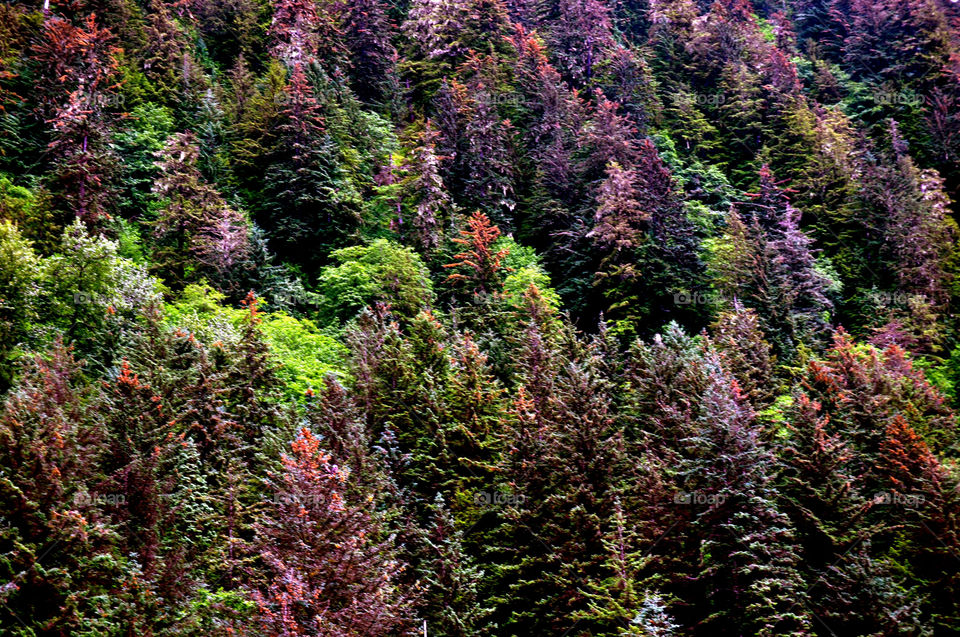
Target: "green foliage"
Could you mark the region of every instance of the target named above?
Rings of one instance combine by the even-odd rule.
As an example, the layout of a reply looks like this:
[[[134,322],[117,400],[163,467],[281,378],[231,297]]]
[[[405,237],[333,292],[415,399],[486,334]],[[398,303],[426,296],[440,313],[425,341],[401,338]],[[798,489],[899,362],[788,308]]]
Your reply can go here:
[[[321,332],[310,319],[297,319],[281,313],[266,315],[261,326],[265,340],[270,346],[271,355],[281,364],[277,374],[285,386],[288,395],[300,397],[313,394],[323,386],[324,378],[344,368],[346,353],[346,348],[332,337]]]
[[[9,386],[12,376],[18,348],[22,343],[37,317],[38,297],[41,276],[40,261],[34,253],[29,242],[21,237],[15,225],[9,221],[0,221],[0,287],[0,392],[5,391]]]
[[[288,398],[302,400],[321,390],[326,376],[344,369],[346,350],[333,336],[323,333],[310,319],[293,317],[283,312],[272,312],[261,317],[260,327],[273,359],[280,365],[276,373],[284,387],[285,394]],[[176,302],[164,307],[164,322],[170,326],[189,330],[208,343],[218,342],[225,343],[238,340],[248,311],[223,305],[225,296],[206,285],[190,285],[185,288]]]
[[[174,123],[168,109],[149,103],[138,106],[131,111],[128,124],[114,134],[115,141],[125,159],[122,169],[123,173],[123,187],[119,207],[123,217],[135,217],[147,210],[153,199],[151,191],[158,174],[156,163],[156,154],[163,149],[165,141],[174,130]]]
[[[80,354],[93,355],[100,364],[109,365],[123,329],[132,327],[141,316],[160,303],[159,283],[149,276],[143,267],[119,256],[117,242],[91,235],[78,220],[64,231],[59,252],[43,260],[42,271],[41,310],[47,318],[47,327],[62,335],[65,341],[75,345]]]
[[[507,250],[503,263],[504,267],[508,272],[503,283],[503,298],[506,305],[513,311],[520,311],[525,304],[524,295],[532,285],[538,290],[548,308],[554,311],[560,309],[561,301],[559,296],[552,286],[550,277],[541,264],[541,259],[533,248],[520,245],[511,237],[502,237],[494,244],[493,249],[498,251]]]
[[[420,310],[430,306],[434,300],[429,274],[419,256],[412,250],[385,239],[377,239],[368,245],[345,248],[332,252],[331,257],[340,264],[328,266],[322,270],[318,278],[317,291],[321,298],[320,315],[325,321],[345,322],[354,317],[358,311],[376,302],[386,303],[400,316],[411,318]]]

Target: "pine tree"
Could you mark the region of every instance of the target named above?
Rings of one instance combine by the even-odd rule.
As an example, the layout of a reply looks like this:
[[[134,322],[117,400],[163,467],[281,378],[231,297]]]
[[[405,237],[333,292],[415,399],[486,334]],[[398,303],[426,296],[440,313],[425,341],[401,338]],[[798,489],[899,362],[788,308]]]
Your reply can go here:
[[[428,533],[424,539],[427,558],[422,568],[425,591],[421,602],[429,615],[425,621],[430,634],[446,637],[465,637],[475,634],[489,609],[482,607],[478,593],[478,583],[483,573],[464,550],[463,532],[447,508],[441,495],[437,494],[433,507],[434,518]]]
[[[500,230],[484,213],[477,211],[467,221],[469,229],[460,231],[461,237],[451,240],[455,243],[464,247],[463,251],[454,256],[456,262],[444,265],[445,268],[460,268],[464,272],[454,272],[447,277],[448,281],[460,283],[469,287],[469,293],[485,297],[498,292],[502,282],[503,269],[502,262],[508,252],[504,249],[497,250],[494,245],[501,234]]]
[[[764,339],[759,326],[759,320],[755,311],[744,307],[739,301],[735,300],[731,309],[721,312],[711,327],[710,345],[718,352],[724,367],[736,378],[741,391],[756,411],[760,411],[772,402],[775,394],[774,377],[775,358],[771,352],[771,346]]]
[[[589,86],[594,77],[595,68],[614,47],[614,43],[610,13],[606,5],[597,0],[560,0],[550,7],[556,14],[547,24],[547,42],[560,73],[574,86],[580,87]]]
[[[501,118],[496,107],[496,92],[491,84],[495,79],[495,59],[491,57],[479,57],[472,54],[467,63],[475,73],[468,83],[462,85],[458,80],[444,81],[434,99],[437,112],[437,124],[441,135],[438,145],[446,169],[443,178],[451,193],[463,193],[457,200],[463,207],[482,210],[500,224],[511,228],[513,221],[515,179],[512,142],[513,128],[511,121]]]
[[[572,630],[579,616],[590,606],[584,588],[602,572],[606,554],[603,544],[603,523],[613,512],[616,487],[628,470],[624,463],[619,429],[611,411],[610,381],[602,376],[598,352],[587,348],[580,358],[571,358],[561,367],[552,368],[533,322],[528,332],[524,362],[519,364],[525,388],[515,401],[516,421],[506,435],[511,442],[505,455],[505,477],[515,500],[506,506],[504,533],[513,538],[509,552],[517,557],[500,569],[501,587],[506,587],[512,600],[502,621],[513,631],[538,633]],[[563,529],[579,528],[574,537]]]
[[[150,0],[147,13],[146,44],[142,52],[145,75],[150,81],[149,85],[161,102],[175,108],[182,108],[192,101],[198,99],[208,85],[201,66],[193,56],[188,36],[178,24],[166,3],[160,0]]]
[[[443,350],[448,357],[448,375],[443,379],[442,410],[436,436],[432,441],[421,441],[413,461],[429,466],[434,473],[431,483],[450,500],[449,508],[454,514],[471,516],[476,514],[477,495],[492,483],[499,460],[498,427],[505,417],[506,409],[503,398],[504,391],[492,373],[487,356],[482,352],[469,334],[464,334]],[[423,333],[411,334],[415,348],[419,342],[424,342]]]
[[[605,251],[594,284],[600,286],[608,302],[605,316],[614,323],[615,331],[627,336],[636,334],[638,326],[655,316],[654,321],[683,309],[677,306],[675,295],[695,292],[702,287],[702,264],[698,255],[699,241],[674,188],[673,178],[650,140],[644,140],[640,145],[634,170],[626,174],[614,168],[600,189],[597,223],[588,236],[593,235]]]
[[[107,476],[100,489],[116,495],[121,502],[111,516],[122,538],[122,549],[129,554],[135,554],[142,576],[156,586],[156,593],[162,598],[169,598],[189,589],[191,583],[182,570],[178,548],[167,545],[165,535],[171,532],[177,503],[170,501],[169,495],[174,486],[170,470],[175,450],[175,430],[161,400],[148,385],[142,383],[126,361],[122,361],[117,376],[111,381],[104,381],[103,413],[105,440],[105,451],[100,465]]]
[[[719,358],[673,325],[649,344],[637,343],[628,364],[629,393],[626,405],[626,442],[637,442],[663,480],[676,489],[672,506],[661,514],[674,522],[654,552],[647,572],[659,591],[677,602],[667,608],[679,623],[707,634],[745,628],[755,634],[811,634],[810,615],[805,609],[798,557],[791,523],[778,507],[774,485],[778,467],[772,453],[761,440],[761,430],[735,379],[722,368]],[[670,490],[661,488],[653,495],[662,497]],[[643,491],[633,496],[643,502]]]
[[[526,146],[535,164],[538,180],[546,195],[562,202],[571,202],[576,176],[574,157],[585,108],[578,96],[562,79],[559,72],[550,64],[545,48],[537,37],[518,25],[510,40],[516,53],[514,72],[518,90],[522,93],[531,121],[520,128],[526,138]]]
[[[331,69],[342,54],[341,33],[334,19],[335,15],[328,3],[321,6],[310,0],[273,0],[274,12],[269,31],[273,54],[290,68],[315,63],[329,64]]]
[[[893,79],[900,82],[912,77],[921,78],[939,69],[949,55],[949,39],[945,17],[937,3],[926,0],[911,0],[903,2],[864,0],[850,0],[849,36],[844,40],[844,62],[855,77],[873,79],[879,82],[885,79]]]
[[[622,250],[630,252],[637,248],[643,235],[644,223],[649,220],[649,211],[643,209],[637,200],[634,184],[636,177],[633,171],[623,169],[619,164],[611,163],[607,168],[607,177],[600,187],[598,195],[598,204],[594,227],[587,236],[594,236],[596,242],[606,248],[613,250],[614,256]]]
[[[246,461],[263,462],[263,455],[271,451],[267,444],[278,432],[282,434],[286,422],[280,402],[281,382],[276,373],[276,361],[271,357],[269,348],[262,335],[259,305],[261,301],[251,291],[241,304],[246,307],[236,343],[223,343],[227,360],[232,363],[223,370],[223,389],[222,398],[237,428],[238,438],[251,445],[244,450]]]
[[[509,20],[504,4],[498,0],[413,0],[402,28],[416,51],[417,56],[440,66],[427,72],[431,75],[441,76],[443,70],[451,69],[454,61],[461,61],[469,50],[485,53],[503,46],[498,40],[508,32]]]
[[[819,345],[829,332],[829,313],[833,306],[827,294],[833,282],[819,270],[811,245],[812,241],[799,227],[800,212],[790,204],[788,192],[778,186],[768,168],[761,169],[759,191],[751,194],[752,201],[734,205],[729,215],[725,251],[717,253],[716,271],[720,274],[719,285],[724,294],[754,308],[763,322],[763,329],[780,359],[789,359],[798,344]]]
[[[912,430],[919,433],[935,451],[940,452],[954,444],[956,429],[952,412],[938,390],[930,384],[902,349],[894,345],[882,351],[872,346],[857,346],[848,334],[842,331],[835,335],[833,347],[827,351],[823,359],[809,362],[801,384],[811,398],[821,404],[830,424],[829,433],[841,433],[845,442],[856,452],[855,466],[862,472],[869,471],[875,464],[884,430],[894,417],[904,417]]]
[[[126,577],[123,563],[118,560],[117,537],[105,514],[116,499],[98,489],[101,476],[96,465],[105,438],[102,426],[96,419],[97,388],[83,385],[79,364],[62,342],[55,342],[47,355],[34,355],[17,386],[8,394],[0,412],[0,459],[5,468],[0,487],[0,505],[3,509],[0,536],[4,545],[2,607],[0,614],[4,626],[21,626],[30,631],[53,630],[67,632],[89,628],[102,620],[102,597]],[[126,600],[116,598],[110,617],[117,619]]]
[[[412,152],[409,168],[412,175],[411,189],[416,199],[413,219],[410,221],[414,243],[428,258],[439,245],[441,232],[444,222],[449,217],[450,197],[445,188],[440,172],[440,158],[436,153],[436,140],[439,134],[428,121],[424,129],[417,138],[417,145]]]
[[[943,180],[934,170],[920,170],[902,147],[896,123],[891,121],[891,131],[895,149],[892,165],[878,167],[870,176],[868,197],[887,220],[885,229],[886,257],[890,263],[903,293],[923,296],[935,313],[944,307],[953,276],[951,263],[954,257],[953,248],[957,234],[956,225],[948,213],[948,199],[944,191]]]
[[[612,162],[619,164],[623,169],[628,170],[635,168],[638,160],[638,153],[635,128],[622,116],[618,114],[619,105],[605,98],[597,91],[596,96],[596,106],[590,118],[590,122],[584,128],[580,144],[586,150],[581,167],[587,181],[601,178],[608,165]]]
[[[957,498],[956,479],[930,450],[926,442],[914,431],[903,417],[897,416],[889,422],[881,445],[878,469],[890,487],[884,495],[901,510],[899,517],[907,538],[899,539],[911,548],[910,567],[914,571],[913,580],[920,583],[919,588],[929,597],[921,606],[921,611],[928,612],[938,631],[955,623],[958,614],[953,600],[960,581],[955,569],[945,566],[947,556],[955,555],[960,545],[960,505]]]
[[[609,555],[607,564],[608,578],[598,582],[590,582],[589,588],[585,593],[590,599],[590,610],[583,614],[583,619],[591,623],[595,635],[646,635],[660,637],[671,637],[680,626],[674,623],[665,608],[665,603],[659,595],[642,590],[642,572],[649,559],[639,547],[642,545],[637,533],[629,524],[624,513],[619,497],[615,502],[611,530],[605,535],[604,543]]]
[[[809,603],[812,612],[834,630],[860,633],[889,629],[896,622],[910,623],[912,618],[902,608],[910,603],[897,593],[889,566],[868,551],[873,538],[879,538],[885,524],[869,519],[873,495],[854,465],[854,452],[840,435],[831,433],[830,417],[822,412],[820,404],[800,392],[791,411],[790,437],[783,450],[784,466],[781,489],[783,506],[796,528],[807,581],[812,583]],[[864,577],[864,571],[876,573],[874,577]]]

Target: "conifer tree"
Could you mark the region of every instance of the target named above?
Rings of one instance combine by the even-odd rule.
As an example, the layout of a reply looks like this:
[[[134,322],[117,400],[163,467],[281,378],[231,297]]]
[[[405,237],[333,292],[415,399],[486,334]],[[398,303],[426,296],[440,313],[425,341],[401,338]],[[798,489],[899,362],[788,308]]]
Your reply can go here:
[[[914,295],[935,314],[940,312],[945,306],[954,275],[955,243],[958,231],[955,223],[947,211],[948,201],[941,178],[935,170],[920,170],[902,145],[903,141],[895,122],[891,121],[891,132],[894,148],[893,165],[877,167],[869,177],[868,199],[879,209],[884,220],[884,250],[894,272],[900,292],[905,296]],[[920,312],[901,313],[890,318],[903,321],[919,333],[926,331],[930,321],[924,321]]]
[[[829,314],[833,306],[828,294],[832,281],[819,270],[811,245],[812,241],[799,227],[800,212],[790,204],[788,192],[778,186],[768,168],[761,169],[759,191],[751,194],[752,201],[735,205],[730,212],[726,237],[727,251],[718,255],[719,288],[728,296],[756,309],[763,322],[764,331],[779,357],[790,354],[798,344],[818,345],[822,343],[829,331]]]
[[[68,632],[93,626],[104,609],[99,600],[125,576],[123,564],[117,560],[117,536],[103,510],[116,501],[98,489],[101,477],[97,465],[105,434],[92,406],[97,400],[96,387],[85,387],[80,376],[80,367],[68,348],[56,341],[46,356],[37,354],[29,364],[17,386],[8,394],[0,412],[0,453],[5,471],[0,486],[0,502],[3,508],[0,535],[4,545],[2,607],[3,626],[21,626],[30,631],[57,630]],[[116,620],[123,606],[122,600],[109,615]]]
[[[148,385],[142,383],[126,361],[122,361],[117,376],[110,383],[104,382],[104,452],[100,465],[107,476],[100,488],[105,492],[115,494],[121,502],[110,515],[122,538],[122,548],[128,554],[135,554],[140,571],[145,580],[154,583],[158,595],[173,604],[172,598],[190,588],[190,581],[181,568],[179,550],[169,545],[166,535],[172,531],[174,511],[178,503],[171,501],[170,493],[174,486],[171,466],[176,446],[174,427],[161,400]]]
[[[56,15],[44,21],[42,36],[34,46],[33,57],[40,70],[40,116],[52,126],[52,132],[49,150],[53,166],[53,190],[61,199],[64,206],[85,222],[95,222],[111,213],[111,183],[117,169],[116,158],[109,144],[110,101],[115,88],[119,49],[112,43],[113,35],[109,30],[99,27],[92,13],[79,27]]]
[[[154,235],[161,244],[155,261],[172,280],[182,285],[190,280],[188,269],[191,264],[198,261],[220,276],[231,274],[234,267],[241,266],[249,250],[246,222],[241,215],[229,208],[217,190],[205,181],[198,168],[199,152],[196,137],[190,133],[179,133],[172,136],[158,156],[157,166],[159,174],[152,191],[164,203],[154,224]]]
[[[321,107],[308,77],[305,64],[299,63],[293,67],[289,82],[284,89],[284,106],[273,126],[274,145],[269,151],[269,163],[264,172],[264,191],[260,197],[257,219],[273,241],[273,247],[282,257],[317,267],[332,249],[342,246],[359,222],[359,197],[350,178],[340,164],[336,144],[325,128]]]
[[[570,203],[576,184],[576,174],[574,156],[584,116],[584,106],[578,97],[561,78],[560,73],[549,63],[546,50],[537,37],[518,25],[510,40],[516,53],[514,73],[519,90],[522,94],[532,121],[520,129],[525,133],[527,150],[535,162],[538,182],[546,195],[563,203]]]
[[[637,533],[626,520],[620,500],[616,499],[611,530],[605,534],[604,543],[609,555],[607,566],[609,572],[607,579],[597,582],[591,582],[585,594],[590,598],[590,610],[583,614],[583,619],[590,622],[594,635],[655,635],[661,637],[671,637],[680,626],[674,623],[665,607],[665,603],[659,595],[643,590],[641,580],[644,566],[650,560],[639,548],[641,543]]]
[[[341,33],[334,19],[335,15],[330,4],[326,2],[322,7],[315,2],[307,0],[273,0],[274,10],[269,32],[274,55],[290,68],[315,63],[334,65],[342,53]]]
[[[643,222],[649,221],[649,211],[643,210],[637,200],[634,184],[636,177],[633,171],[623,169],[619,164],[611,163],[607,168],[607,177],[601,185],[598,194],[598,204],[594,227],[587,236],[594,236],[596,242],[611,250],[616,254],[622,250],[631,251],[637,248],[643,235]]]
[[[463,532],[457,526],[455,519],[448,510],[441,495],[439,493],[433,503],[433,522],[425,539],[427,558],[423,567],[424,594],[423,603],[428,616],[426,620],[429,633],[446,637],[466,637],[476,633],[490,609],[482,607],[478,592],[478,583],[483,573],[464,550]]]
[[[675,297],[700,290],[703,267],[698,254],[699,242],[674,189],[673,179],[651,141],[643,140],[636,158],[636,168],[626,174],[618,167],[612,167],[600,189],[595,227],[590,233],[605,251],[595,279],[595,285],[601,285],[609,304],[606,310],[606,317],[614,323],[616,331],[626,335],[633,335],[648,316],[660,317],[682,310]]]
[[[360,99],[367,102],[386,102],[390,97],[387,92],[394,88],[396,51],[391,42],[391,30],[385,8],[379,0],[362,0],[347,3],[342,17],[343,27],[343,42],[349,53],[353,90]]]
[[[146,29],[146,45],[142,53],[144,60],[143,64],[146,76],[161,102],[179,109],[187,105],[188,101],[198,99],[207,85],[202,69],[192,54],[188,37],[177,23],[167,4],[160,0],[151,0],[148,5],[148,16],[149,23]]]
[[[440,172],[440,158],[436,153],[436,140],[439,134],[428,122],[417,140],[418,145],[413,150],[409,168],[413,180],[410,185],[416,199],[414,215],[410,223],[412,227],[411,233],[416,246],[428,257],[439,246],[442,229],[445,219],[449,218],[450,197],[445,188]]]
[[[735,300],[731,309],[721,312],[711,327],[711,344],[720,356],[724,368],[736,378],[741,391],[758,412],[773,401],[775,391],[774,369],[775,359],[771,352],[771,346],[764,339],[759,326],[759,320],[755,311],[744,307],[739,301]]]
[[[549,7],[557,14],[548,21],[547,43],[556,62],[557,70],[575,87],[589,86],[595,74],[595,68],[614,47],[610,15],[608,7],[598,0],[560,0]]]
[[[508,449],[506,478],[516,500],[507,507],[505,532],[515,537],[511,552],[518,557],[503,572],[513,600],[510,616],[503,619],[511,630],[529,632],[572,630],[578,616],[589,607],[584,591],[589,581],[601,573],[606,556],[601,521],[612,515],[617,482],[624,477],[623,453],[617,424],[611,412],[610,381],[602,376],[596,351],[586,350],[582,356],[551,372],[533,354],[543,346],[531,340],[526,347],[531,350],[523,365],[526,391],[518,397],[516,428],[508,432],[515,448]],[[561,530],[572,527],[581,529],[575,538]],[[532,322],[528,339],[537,337]],[[546,578],[534,574],[545,571],[551,574]],[[546,387],[553,387],[549,394],[541,395]]]
[[[870,345],[860,346],[855,344],[849,334],[840,331],[834,338],[834,344],[821,360],[811,361],[802,379],[802,385],[811,398],[820,403],[830,422],[830,432],[842,433],[844,441],[856,451],[855,464],[862,472],[874,467],[884,430],[894,417],[904,417],[911,428],[926,440],[932,449],[940,451],[950,448],[957,434],[953,415],[944,398],[929,382],[901,348],[894,345],[882,351]]]
[[[447,277],[449,281],[460,282],[468,286],[473,295],[487,295],[495,293],[500,288],[502,272],[502,262],[507,253],[504,249],[497,250],[493,245],[502,232],[482,212],[475,212],[467,221],[469,229],[460,231],[461,237],[452,240],[465,249],[453,257],[458,260],[443,267],[464,269],[466,272],[454,272]]]
[[[410,626],[409,595],[397,589],[396,582],[401,566],[396,562],[390,540],[382,537],[372,517],[370,501],[347,496],[348,471],[331,462],[331,456],[321,448],[319,437],[304,428],[298,433],[289,453],[284,454],[282,473],[270,478],[269,485],[274,501],[257,527],[257,547],[267,575],[251,593],[257,606],[257,620],[262,630],[289,635],[346,635],[358,632],[368,635],[390,635]]]

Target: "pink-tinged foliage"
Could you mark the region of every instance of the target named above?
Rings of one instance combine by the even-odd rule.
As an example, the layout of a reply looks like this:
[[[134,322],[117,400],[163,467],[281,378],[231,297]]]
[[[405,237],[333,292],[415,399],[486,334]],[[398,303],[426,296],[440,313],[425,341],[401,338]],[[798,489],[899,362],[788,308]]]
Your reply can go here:
[[[650,213],[642,208],[636,197],[636,192],[633,183],[637,178],[632,170],[624,170],[619,164],[611,163],[607,169],[607,177],[600,186],[594,229],[587,235],[594,237],[597,242],[607,249],[617,252],[623,249],[634,249],[640,244],[645,222],[650,219]]]
[[[601,0],[559,0],[556,10],[558,15],[547,31],[547,44],[551,47],[560,73],[575,86],[581,87],[587,85],[593,79],[595,67],[602,61],[615,46],[609,9]]]
[[[206,182],[197,165],[199,154],[196,137],[191,133],[178,133],[169,139],[164,150],[159,153],[157,166],[160,174],[152,189],[164,205],[154,223],[154,236],[163,245],[156,261],[171,269],[180,282],[185,281],[187,274],[186,262],[195,259],[218,276],[213,281],[225,281],[223,276],[242,265],[250,252],[248,223],[243,216],[229,207],[215,188]]]
[[[585,127],[580,142],[581,146],[587,148],[588,154],[583,168],[591,175],[595,174],[599,176],[609,163],[616,162],[626,169],[633,168],[638,160],[637,144],[635,140],[636,128],[618,113],[619,105],[605,98],[598,89],[595,96],[597,103],[589,122]]]
[[[944,191],[943,180],[935,170],[920,170],[908,155],[903,155],[897,158],[896,164],[878,175],[883,181],[878,193],[879,201],[889,216],[887,242],[902,291],[923,296],[936,308],[941,308],[946,301],[953,276],[949,264],[958,235],[957,228],[949,211],[949,199]]]
[[[330,3],[322,5],[314,0],[274,0],[274,12],[269,31],[274,55],[291,67],[301,64],[332,61],[326,56],[340,53],[341,47],[339,40],[340,33],[334,21]]]
[[[201,230],[201,237],[195,250],[198,261],[209,267],[218,274],[225,275],[244,264],[250,255],[249,230],[246,220],[237,212],[229,208],[222,208],[220,217]]]
[[[757,311],[766,336],[775,347],[778,355],[790,351],[799,343],[819,344],[829,332],[828,314],[833,306],[828,294],[832,281],[818,269],[811,238],[800,228],[800,211],[790,203],[790,190],[780,187],[768,166],[760,170],[760,187],[757,193],[748,193],[750,201],[736,204],[732,207],[728,217],[725,252],[717,259],[718,282],[723,292]]]
[[[39,88],[43,98],[36,104],[40,115],[51,125],[53,133],[48,152],[54,164],[55,188],[67,208],[83,221],[92,223],[109,216],[111,183],[117,168],[116,159],[109,143],[110,100],[115,94],[120,49],[113,44],[113,33],[97,25],[92,13],[79,27],[55,15],[44,22],[42,35],[33,48],[33,58],[44,71]]]
[[[450,197],[446,192],[440,172],[440,158],[436,153],[436,140],[439,134],[428,121],[423,131],[419,136],[418,143],[412,153],[410,168],[413,175],[413,181],[411,185],[417,199],[414,216],[412,221],[414,240],[425,254],[430,255],[439,245],[441,224],[448,212]]]
[[[409,624],[406,594],[398,590],[396,582],[401,568],[394,557],[390,539],[384,538],[374,517],[372,497],[356,500],[347,495],[351,478],[349,469],[337,465],[321,447],[319,438],[306,429],[301,429],[291,446],[291,452],[282,456],[283,473],[270,480],[271,503],[265,510],[264,520],[256,525],[258,551],[269,576],[251,595],[257,604],[257,621],[262,631],[275,636],[318,635],[333,637],[361,634],[374,636],[396,634]]]
[[[556,196],[568,196],[574,173],[573,157],[579,132],[583,123],[585,107],[577,92],[571,89],[562,79],[559,72],[549,63],[546,50],[535,35],[527,32],[522,26],[517,25],[510,41],[516,52],[515,72],[518,84],[534,115],[534,122],[527,130],[528,146],[542,174],[544,183],[550,193]]]

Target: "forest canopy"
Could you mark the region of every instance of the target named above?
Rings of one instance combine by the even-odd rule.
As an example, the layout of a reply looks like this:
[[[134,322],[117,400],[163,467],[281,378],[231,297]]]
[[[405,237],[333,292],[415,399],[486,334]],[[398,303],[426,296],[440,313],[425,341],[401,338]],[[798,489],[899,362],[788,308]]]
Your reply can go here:
[[[960,632],[960,320],[960,7],[955,0],[9,0],[0,5],[0,634],[24,637],[82,635],[414,636],[946,636]]]

